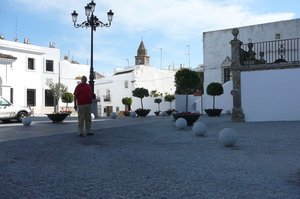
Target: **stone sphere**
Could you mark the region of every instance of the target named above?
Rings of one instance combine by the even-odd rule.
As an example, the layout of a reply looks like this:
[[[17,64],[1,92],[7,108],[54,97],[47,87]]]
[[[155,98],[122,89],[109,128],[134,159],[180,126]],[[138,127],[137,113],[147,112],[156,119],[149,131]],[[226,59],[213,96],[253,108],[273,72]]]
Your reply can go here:
[[[222,130],[219,134],[219,140],[224,146],[229,147],[233,146],[237,141],[238,140],[237,136],[237,132],[233,129],[229,128],[226,128]]]
[[[115,112],[112,112],[110,115],[111,118],[114,119],[118,116],[117,115]]]
[[[22,120],[23,125],[26,126],[30,126],[31,122],[32,122],[30,118],[28,117],[24,117]]]
[[[171,114],[170,118],[172,122],[175,122],[176,121],[173,115]]]
[[[202,122],[195,122],[193,126],[193,129],[192,129],[195,134],[195,135],[200,136],[206,135],[205,134],[207,130],[207,128],[206,124],[205,124]]]
[[[230,110],[226,110],[225,114],[228,115],[232,114],[231,113]]]
[[[136,112],[132,111],[131,113],[130,111],[130,116],[132,117],[136,117]]]
[[[183,118],[178,118],[175,123],[175,124],[178,129],[183,129],[187,127],[187,121]]]
[[[166,116],[167,115],[166,111],[162,111],[161,114],[161,116]]]
[[[91,114],[91,120],[94,120],[95,118],[94,114],[92,112]]]

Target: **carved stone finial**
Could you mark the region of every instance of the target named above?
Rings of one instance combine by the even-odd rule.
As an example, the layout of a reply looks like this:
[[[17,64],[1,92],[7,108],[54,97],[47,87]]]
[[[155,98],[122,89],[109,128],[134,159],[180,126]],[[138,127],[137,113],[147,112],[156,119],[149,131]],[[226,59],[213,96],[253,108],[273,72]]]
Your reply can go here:
[[[232,29],[232,32],[231,32],[234,37],[234,40],[237,40],[237,35],[239,34],[239,30],[236,28]]]

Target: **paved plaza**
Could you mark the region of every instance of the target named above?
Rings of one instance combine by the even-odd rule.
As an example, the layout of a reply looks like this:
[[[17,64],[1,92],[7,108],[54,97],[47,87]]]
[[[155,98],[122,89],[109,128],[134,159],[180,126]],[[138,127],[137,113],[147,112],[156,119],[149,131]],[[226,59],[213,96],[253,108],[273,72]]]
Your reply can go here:
[[[155,116],[131,118],[132,117],[103,118],[95,119],[92,124],[94,136],[77,137],[77,118],[70,116],[62,123],[52,123],[47,117],[33,117],[31,126],[26,127],[19,123],[0,124],[0,195],[2,199],[29,198],[81,199],[114,198],[118,199],[147,198],[185,198],[189,199],[196,198],[272,198],[277,199],[300,198],[300,121],[288,122],[269,122],[235,123],[230,121],[230,116],[210,117],[202,115],[198,121],[204,122],[208,129],[206,135],[199,137],[194,134],[190,126],[183,130],[177,129],[169,117]],[[238,134],[238,142],[232,147],[224,147],[218,140],[219,132],[225,128],[233,128]]]

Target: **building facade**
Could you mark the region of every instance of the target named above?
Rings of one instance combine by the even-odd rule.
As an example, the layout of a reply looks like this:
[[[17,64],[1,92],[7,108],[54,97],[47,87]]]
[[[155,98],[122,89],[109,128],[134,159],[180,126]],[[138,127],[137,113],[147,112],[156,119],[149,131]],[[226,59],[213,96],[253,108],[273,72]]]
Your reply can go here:
[[[71,62],[66,58],[60,61],[60,49],[55,48],[55,45],[51,42],[48,47],[44,47],[32,45],[27,40],[22,43],[3,40],[0,40],[0,95],[10,101],[14,104],[24,106],[31,106],[34,110],[35,114],[44,114],[53,112],[53,97],[48,94],[47,90],[50,83],[62,83],[68,86],[68,92],[72,93],[77,84],[80,80],[79,76],[86,75],[88,76],[89,72],[89,66],[85,65],[81,65],[71,61]],[[66,106],[60,100],[60,107]]]
[[[141,104],[140,99],[132,96],[132,92],[135,88],[142,87],[148,89],[149,93],[152,91],[156,91],[156,93],[164,94],[174,94],[175,92],[174,80],[175,70],[159,70],[154,67],[149,65],[150,61],[150,56],[148,56],[146,48],[143,41],[142,41],[137,51],[137,56],[135,56],[135,61],[136,65],[132,66],[128,66],[122,69],[115,69],[114,75],[96,80],[95,83],[95,91],[96,95],[100,97],[100,101],[98,106],[99,116],[109,116],[110,112],[114,112],[125,111],[125,105],[122,104],[122,98],[128,97],[132,97],[133,100],[132,109],[133,110],[141,108]],[[153,102],[153,98],[143,98],[144,108],[150,109],[152,110],[150,114],[154,114],[154,112],[158,109],[156,104]],[[166,102],[161,104],[161,110],[167,110],[170,104]]]
[[[231,45],[228,43],[232,40],[232,36],[231,32],[233,28],[221,30],[203,32],[203,43],[204,79],[204,89],[206,89],[207,85],[212,82],[217,82],[224,83],[230,80],[231,76],[229,68],[231,65]],[[263,42],[274,41],[278,41],[287,39],[300,38],[300,34],[299,30],[300,26],[300,19],[291,19],[293,20],[288,20],[269,23],[248,26],[242,27],[238,27],[239,32],[238,39],[243,42],[243,44]],[[259,52],[255,56],[256,59],[260,59]],[[265,58],[267,62],[271,61]]]

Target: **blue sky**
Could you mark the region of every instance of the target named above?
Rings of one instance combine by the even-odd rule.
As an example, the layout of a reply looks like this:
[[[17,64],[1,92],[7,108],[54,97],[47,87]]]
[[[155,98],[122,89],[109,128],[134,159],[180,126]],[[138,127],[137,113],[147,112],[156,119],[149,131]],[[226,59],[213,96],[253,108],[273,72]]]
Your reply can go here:
[[[110,9],[115,13],[111,28],[98,28],[94,35],[94,67],[97,72],[106,75],[112,75],[115,68],[122,68],[128,65],[128,59],[130,65],[134,65],[134,59],[142,37],[150,57],[150,65],[160,68],[161,56],[161,50],[156,48],[162,48],[162,68],[167,68],[173,64],[177,69],[180,63],[189,67],[189,57],[191,68],[203,63],[202,38],[202,32],[263,23],[300,18],[300,0],[294,0],[277,1],[271,0],[154,0],[145,1],[137,0],[95,0],[96,6],[95,14],[102,22],[107,22],[107,13]],[[68,54],[82,65],[90,62],[90,29],[80,28],[74,28],[71,18],[71,14],[75,9],[79,15],[78,22],[82,22],[86,20],[84,13],[84,7],[90,0],[6,0],[0,0],[0,33],[4,35],[6,40],[13,41],[17,31],[18,42],[23,42],[24,38],[29,38],[32,45],[48,47],[49,42],[55,42],[57,48],[61,49],[61,57]],[[190,50],[190,56],[188,56],[188,50]]]

